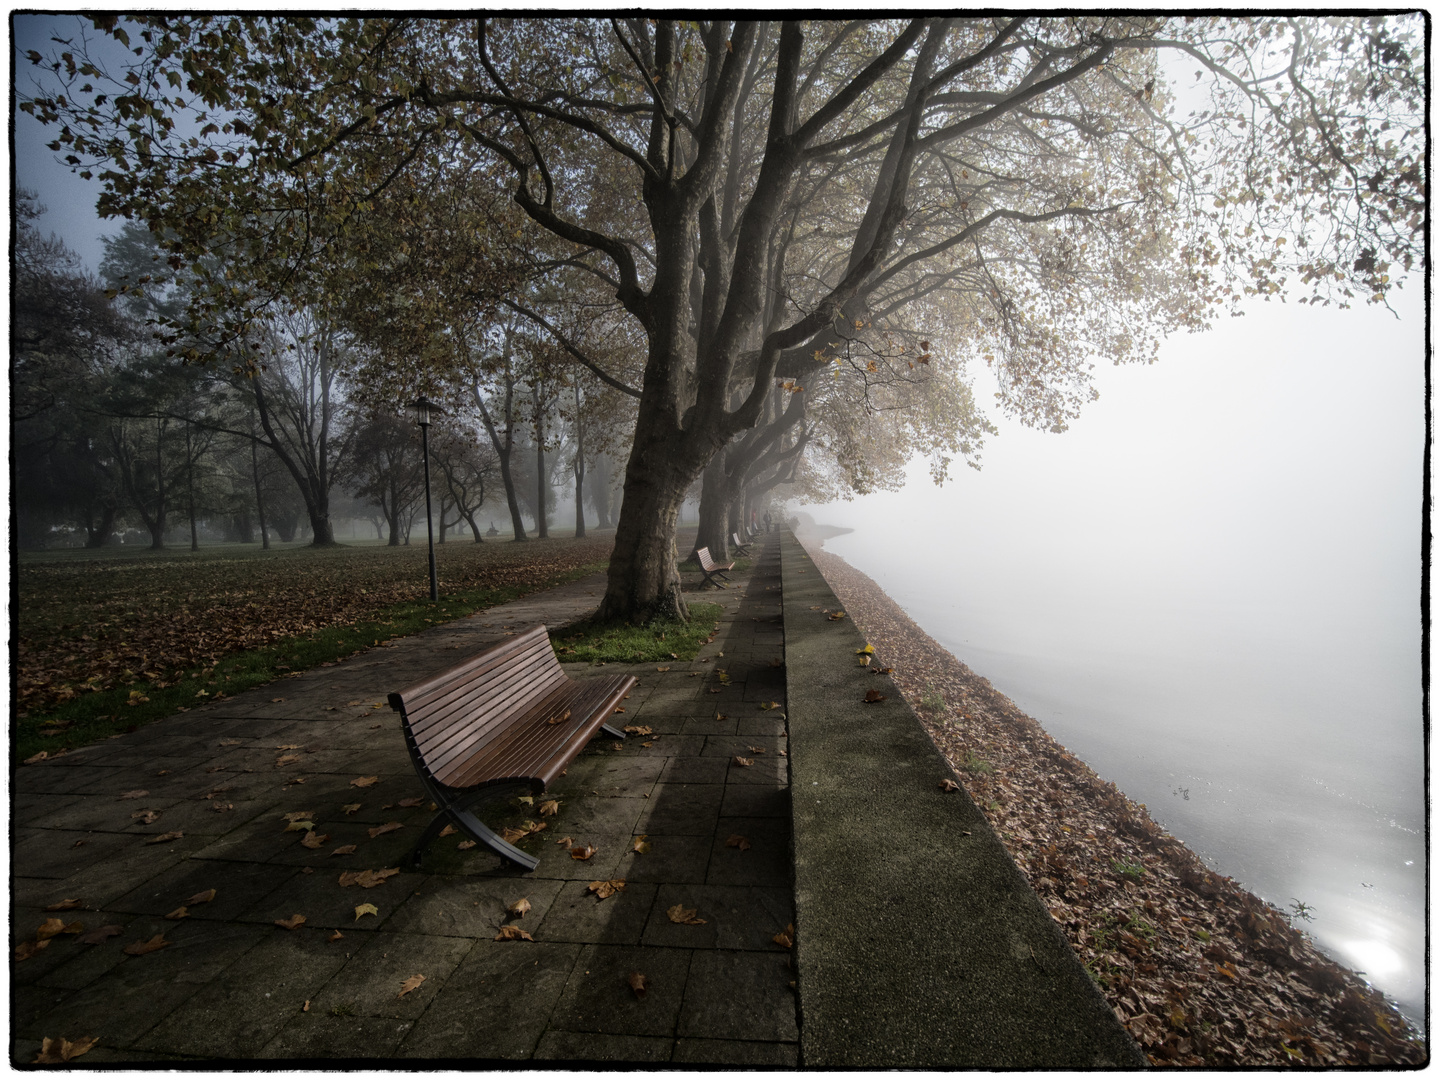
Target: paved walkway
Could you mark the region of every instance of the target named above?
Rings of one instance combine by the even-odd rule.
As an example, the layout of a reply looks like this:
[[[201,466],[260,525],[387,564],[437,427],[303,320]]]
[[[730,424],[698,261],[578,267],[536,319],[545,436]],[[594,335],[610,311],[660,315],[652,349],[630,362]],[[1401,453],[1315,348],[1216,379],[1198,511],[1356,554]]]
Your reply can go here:
[[[432,814],[403,804],[423,795],[384,695],[536,621],[559,626],[592,610],[604,586],[599,576],[494,609],[14,773],[12,793],[12,951],[49,918],[83,925],[12,966],[12,1062],[32,1062],[44,1037],[100,1040],[77,1064],[325,1060],[329,1063],[464,1059],[465,1066],[520,1060],[794,1067],[799,1045],[789,952],[772,941],[793,920],[786,729],[784,723],[785,681],[778,542],[768,542],[750,572],[718,597],[726,607],[715,639],[695,662],[634,666],[640,681],[618,720],[652,728],[656,736],[594,741],[555,788],[561,811],[523,845],[543,856],[536,872],[521,875],[481,848],[461,852],[455,836],[436,842],[422,872],[402,872],[371,888],[339,885],[341,872],[395,867]],[[523,897],[532,907],[517,923],[534,941],[493,941],[508,905]],[[285,820],[302,811],[329,840],[313,851]],[[599,849],[589,861],[573,860],[554,840],[566,836]],[[590,881],[615,878],[626,887],[603,901],[586,891]],[[168,945],[138,956],[124,950],[159,935]],[[676,923],[666,914],[678,904],[704,922]],[[646,976],[643,1001],[628,986],[632,971]],[[81,901],[74,911],[45,910],[68,899]],[[85,943],[102,926],[119,932]],[[275,923],[304,915],[294,931]],[[534,813],[516,804],[509,821]],[[642,834],[650,850],[630,851]]]

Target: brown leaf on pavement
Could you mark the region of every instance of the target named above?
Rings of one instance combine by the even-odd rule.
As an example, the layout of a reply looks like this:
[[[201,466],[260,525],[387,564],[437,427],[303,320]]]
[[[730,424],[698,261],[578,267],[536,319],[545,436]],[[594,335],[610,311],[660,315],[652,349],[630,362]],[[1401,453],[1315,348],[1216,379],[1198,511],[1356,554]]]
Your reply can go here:
[[[237,746],[242,744],[242,740],[238,739],[222,739],[219,743],[220,746],[227,747]]]
[[[558,814],[559,806],[558,800],[551,799],[544,801],[539,804],[538,811],[542,817],[554,816]]]
[[[532,906],[528,899],[522,897],[509,905],[506,910],[509,915],[516,918],[522,918],[530,910]]]
[[[302,749],[302,744],[282,744],[276,746],[275,749],[283,751]],[[284,700],[282,699],[274,699],[277,700]]]
[[[648,988],[648,980],[645,975],[637,971],[630,973],[627,980],[629,986],[634,993],[637,999],[644,999],[646,993]]]
[[[356,845],[352,844],[340,846],[334,849],[330,852],[330,856],[345,855],[353,854],[356,850]]]
[[[634,734],[647,736],[653,734],[653,730],[650,726],[634,725],[627,725],[622,729],[628,734]]]
[[[587,845],[572,847],[570,850],[570,854],[573,859],[584,861],[590,859],[598,850],[594,845]]]
[[[354,908],[354,922],[366,915],[378,916],[378,909],[374,904],[368,903],[363,903]]]
[[[14,958],[17,963],[28,959],[51,944],[49,938],[37,942],[27,941],[20,942],[15,949]]]
[[[398,822],[389,822],[383,825],[369,829],[367,834],[373,839],[377,837],[397,830],[403,827],[402,823]]]
[[[48,1037],[43,1039],[40,1051],[32,1063],[41,1064],[64,1064],[84,1054],[100,1042],[98,1037],[82,1038],[72,1041],[63,1038],[53,1039]]]
[[[318,850],[330,838],[330,834],[319,834],[312,830],[308,832],[300,841],[300,845],[313,850]]]
[[[572,837],[567,836],[558,839],[554,842],[558,845],[564,846],[573,844],[574,842]]]
[[[748,750],[753,753],[758,755],[766,752],[765,748],[754,746],[747,746]]]
[[[314,821],[306,819],[293,820],[288,823],[283,831],[288,832],[308,832],[314,829]]]
[[[452,825],[446,825],[438,835],[438,838],[443,838],[448,836],[457,834],[458,830]]]
[[[605,899],[626,887],[625,879],[594,880],[588,884],[587,891],[592,892],[601,900]]]
[[[334,942],[343,939],[344,936],[342,932],[337,929],[327,938],[327,942]]]
[[[186,900],[186,905],[192,905],[210,902],[214,900],[217,894],[217,890],[213,888],[196,894]]]
[[[301,926],[307,922],[306,917],[297,913],[286,919],[280,919],[274,920],[274,924],[291,931],[297,930]]]
[[[56,936],[64,930],[65,924],[63,920],[56,918],[51,918],[44,921],[37,929],[36,934],[37,940],[44,940]]]
[[[183,831],[174,831],[161,834],[151,838],[146,841],[146,845],[153,845],[170,842],[184,837]]]
[[[358,811],[361,807],[362,803],[354,803],[352,804],[347,804],[342,806],[342,811],[347,815],[352,815]]]
[[[82,899],[64,899],[43,909],[47,912],[55,912],[79,909],[83,907]]]
[[[725,846],[736,848],[742,851],[749,850],[752,846],[749,840],[745,837],[738,834],[733,834],[725,842]]]
[[[165,919],[175,921],[181,920],[188,917],[189,914],[187,906],[182,905],[171,912],[164,916]]]
[[[42,750],[28,758],[24,759],[23,764],[28,765],[37,763],[42,761],[48,759],[50,755],[48,751]]]
[[[874,689],[869,689],[866,693],[863,700],[866,703],[877,703],[886,700],[887,696]]]
[[[743,767],[748,767],[754,764],[753,759],[743,757],[736,755],[733,760],[736,765]]]
[[[402,998],[419,987],[426,980],[426,976],[422,974],[416,974],[405,980],[402,984],[401,989],[397,996],[397,1000]]]
[[[420,806],[424,800],[419,797],[411,797],[400,800],[397,805],[402,808],[412,808]]]
[[[357,778],[350,781],[350,785],[359,788],[367,788],[378,782],[378,776],[370,776]]]
[[[128,955],[141,956],[161,949],[171,944],[162,934],[158,934],[148,940],[134,942],[124,947],[122,951]]]
[[[399,869],[390,869],[355,871],[344,872],[340,875],[339,884],[343,887],[358,883],[362,888],[372,888],[382,883],[389,878],[398,874]]]
[[[501,927],[499,931],[493,940],[498,941],[520,940],[531,941],[535,940],[529,933],[514,925],[506,925]]]
[[[677,904],[670,907],[667,911],[667,916],[672,923],[684,925],[698,925],[705,924],[706,920],[698,918],[698,909],[686,908],[681,904]]]
[[[123,930],[122,926],[112,924],[101,927],[77,938],[78,943],[90,945],[101,944],[109,938],[121,934]]]
[[[633,838],[631,852],[638,854],[642,854],[646,853],[651,849],[651,845],[647,839],[647,834],[642,834]]]
[[[960,789],[960,785],[953,779],[946,778],[939,781],[939,790],[946,792],[953,792]]]
[[[468,850],[477,846],[477,842],[472,840],[466,840],[457,844],[457,850]]]
[[[278,769],[302,760],[299,754],[286,754],[276,758],[275,765]]]
[[[790,949],[793,945],[794,927],[792,923],[787,925],[785,930],[776,934],[772,939],[775,943],[783,948]]]
[[[838,611],[827,613],[827,618],[831,621],[836,621],[846,617],[846,612],[842,611]]]
[[[149,794],[148,790],[142,789],[136,789],[130,791],[122,792],[118,797],[119,800],[126,800],[142,798]]]
[[[160,818],[161,813],[154,810],[148,809],[131,813],[132,820],[138,820],[143,824],[149,824],[153,823]]]
[[[314,811],[308,810],[303,811],[296,811],[287,813],[283,815],[284,820],[291,823],[304,819],[314,818]]]

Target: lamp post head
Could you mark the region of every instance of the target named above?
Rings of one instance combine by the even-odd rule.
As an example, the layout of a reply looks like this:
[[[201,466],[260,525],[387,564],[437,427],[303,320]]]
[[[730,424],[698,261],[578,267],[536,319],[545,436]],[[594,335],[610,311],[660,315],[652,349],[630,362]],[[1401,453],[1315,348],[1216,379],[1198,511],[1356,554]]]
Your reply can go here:
[[[416,423],[423,428],[427,426],[435,418],[446,414],[444,410],[421,394],[415,401],[408,403],[406,407],[412,410]]]

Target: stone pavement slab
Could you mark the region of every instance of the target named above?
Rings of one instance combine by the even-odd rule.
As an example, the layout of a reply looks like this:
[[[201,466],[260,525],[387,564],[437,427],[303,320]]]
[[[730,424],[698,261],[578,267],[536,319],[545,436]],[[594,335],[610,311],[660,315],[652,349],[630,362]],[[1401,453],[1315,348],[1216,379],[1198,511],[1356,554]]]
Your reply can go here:
[[[605,584],[598,575],[371,649],[351,659],[205,705],[103,744],[16,771],[12,794],[12,946],[30,939],[62,899],[82,902],[62,919],[119,931],[92,945],[62,933],[28,959],[12,963],[12,1063],[29,1064],[44,1037],[101,1038],[75,1066],[317,1062],[586,1062],[785,1067],[798,1062],[798,1031],[789,952],[771,939],[792,920],[785,695],[778,542],[770,542],[728,589],[706,594],[726,607],[715,638],[694,663],[625,666],[640,679],[619,721],[653,728],[653,736],[594,740],[552,790],[561,811],[523,845],[542,858],[527,875],[456,836],[433,843],[422,870],[397,873],[373,888],[339,885],[343,871],[395,868],[431,817],[385,695],[536,622],[559,627],[593,611]],[[493,941],[511,903],[524,897],[531,909],[516,922],[534,941]],[[495,824],[536,816],[534,808],[513,803],[493,809]],[[295,816],[313,822],[314,849],[286,825]],[[602,901],[587,886],[613,877],[626,886]],[[566,838],[598,849],[589,860],[571,859]],[[674,906],[697,911],[694,923],[676,923],[667,913]],[[648,979],[643,1000],[628,985],[635,970]],[[124,947],[158,939],[155,951],[131,956]]]

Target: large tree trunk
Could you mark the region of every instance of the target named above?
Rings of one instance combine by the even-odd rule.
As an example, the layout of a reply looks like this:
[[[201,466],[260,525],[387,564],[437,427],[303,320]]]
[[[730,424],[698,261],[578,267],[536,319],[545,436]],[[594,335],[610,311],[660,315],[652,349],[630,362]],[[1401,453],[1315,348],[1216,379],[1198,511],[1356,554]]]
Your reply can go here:
[[[528,539],[523,522],[510,463],[513,446],[512,386],[507,378],[505,409],[505,437],[502,441],[477,382],[472,385],[472,393],[485,428],[498,457],[501,477],[512,522],[514,541],[523,541]],[[507,337],[507,358],[509,345]]]
[[[678,482],[663,463],[652,469],[637,468],[633,458],[627,473],[623,505],[608,573],[607,591],[598,613],[598,619],[642,624],[657,618],[688,619],[688,609],[681,592],[681,581],[676,565],[675,535],[678,515],[688,483]]]
[[[717,562],[728,562],[729,546],[729,522],[731,502],[727,497],[725,470],[725,450],[716,454],[703,473],[698,528],[693,550],[697,553],[701,547],[708,548],[711,556]]]
[[[111,505],[103,505],[100,510],[100,519],[98,525],[92,525],[88,513],[85,526],[87,532],[86,549],[96,549],[106,546],[114,526],[114,522],[117,515],[117,508]]]
[[[190,549],[198,552],[198,537],[195,506],[194,479],[194,454],[192,442],[192,427],[187,422],[185,430],[186,440],[187,494],[187,506],[190,535]]]
[[[536,439],[537,487],[536,537],[542,539],[548,538],[548,522],[547,506],[549,490],[548,475],[546,469],[544,446],[545,435],[543,417],[543,386],[537,381],[535,388],[536,398],[534,420]]]
[[[585,537],[585,520],[583,506],[583,497],[585,473],[583,427],[580,414],[581,400],[578,378],[575,384],[576,416],[576,449],[574,461],[575,490],[575,535],[576,539]]]

